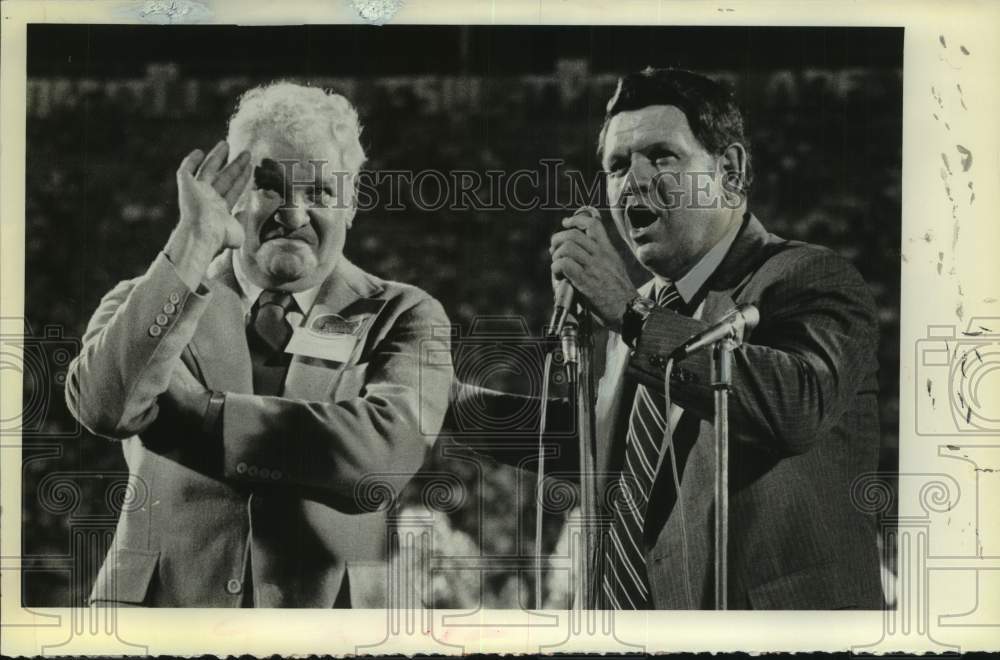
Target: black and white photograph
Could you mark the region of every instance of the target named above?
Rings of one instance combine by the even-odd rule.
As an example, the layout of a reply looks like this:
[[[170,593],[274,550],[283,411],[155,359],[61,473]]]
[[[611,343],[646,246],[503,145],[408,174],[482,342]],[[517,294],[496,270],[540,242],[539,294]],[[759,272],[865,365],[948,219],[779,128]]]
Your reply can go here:
[[[852,504],[852,482],[895,461],[899,286],[902,30],[887,28],[168,27],[52,25],[28,29],[27,320],[42,327],[59,323],[81,342],[66,372],[65,401],[52,401],[46,422],[83,430],[58,457],[31,460],[26,489],[53,497],[47,477],[73,466],[92,474],[68,477],[84,496],[72,515],[113,515],[102,493],[121,488],[115,535],[87,531],[109,551],[90,585],[33,573],[25,602],[63,605],[88,599],[167,607],[379,607],[394,549],[386,525],[416,516],[369,506],[421,507],[420,490],[450,488],[434,515],[432,560],[478,555],[481,572],[445,571],[421,597],[436,607],[569,607],[569,582],[532,559],[539,510],[543,555],[564,554],[567,514],[584,512],[584,490],[596,489],[590,571],[580,582],[598,609],[712,609],[715,605],[713,340],[694,350],[685,344],[709,328],[731,323],[727,604],[733,608],[800,609],[881,608],[885,602],[876,520]],[[547,416],[550,479],[574,483],[572,496],[522,473],[535,470],[540,408],[514,396],[540,399],[544,358],[554,289],[576,291],[566,310],[587,350],[589,382],[566,381],[561,363],[550,369]],[[25,543],[41,557],[65,549],[67,517],[45,499],[25,498]],[[579,470],[579,432],[595,449],[592,475]],[[593,429],[578,423],[576,396],[593,396]],[[325,63],[326,47],[383,56]],[[383,504],[364,496],[384,483],[392,492]],[[315,330],[323,318],[337,323],[327,334]]]
[[[546,613],[598,611],[611,620],[634,613],[855,611],[877,623],[910,612],[913,521],[901,489],[918,463],[901,436],[943,436],[919,418],[957,408],[956,429],[991,430],[983,376],[973,397],[931,374],[932,364],[963,388],[974,368],[989,376],[993,328],[970,302],[937,325],[907,328],[902,292],[908,267],[958,278],[959,209],[992,202],[969,175],[976,146],[966,141],[936,164],[953,213],[936,227],[906,224],[903,102],[912,92],[903,23],[815,24],[579,24],[405,24],[360,13],[353,24],[236,24],[182,16],[146,3],[158,20],[28,22],[24,34],[23,190],[23,312],[3,310],[4,370],[20,379],[21,410],[3,413],[4,441],[19,438],[17,608],[67,608],[107,622],[138,609],[262,610],[366,610],[413,624],[415,610],[448,611],[457,627],[495,610],[523,613],[539,625]],[[993,475],[976,469],[975,489],[943,474],[944,494],[919,489],[924,513],[941,518],[977,499]],[[924,93],[919,120],[947,134],[961,130],[944,99],[975,99],[954,84]],[[938,60],[954,67],[970,48],[942,37]],[[982,600],[990,579],[974,571],[955,575]],[[935,363],[920,352],[940,339],[946,354]],[[964,442],[942,440],[936,455],[966,451]]]

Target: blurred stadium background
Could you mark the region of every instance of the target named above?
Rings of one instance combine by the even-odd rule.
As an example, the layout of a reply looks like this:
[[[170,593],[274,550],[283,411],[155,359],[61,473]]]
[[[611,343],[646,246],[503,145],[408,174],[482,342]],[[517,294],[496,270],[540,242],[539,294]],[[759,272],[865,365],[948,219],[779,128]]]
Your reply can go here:
[[[562,159],[589,182],[598,175],[594,142],[618,74],[651,65],[688,67],[731,81],[747,116],[756,177],[750,208],[776,233],[829,246],[855,262],[873,291],[880,308],[883,470],[896,471],[901,200],[902,29],[559,27],[182,27],[37,25],[29,27],[27,105],[26,312],[29,340],[40,348],[34,363],[25,365],[23,552],[25,605],[81,604],[101,563],[123,495],[125,468],[118,446],[78,431],[63,402],[59,371],[99,300],[117,281],[142,273],[165,241],[176,219],[175,168],[186,152],[221,140],[236,97],[249,86],[283,77],[335,88],[357,104],[363,123],[369,170],[543,170],[542,159]],[[566,197],[562,210],[530,211],[450,209],[420,210],[405,185],[396,195],[398,211],[380,205],[359,215],[348,238],[347,256],[370,272],[419,285],[438,298],[466,338],[482,314],[521,319],[530,333],[541,328],[551,308],[546,246],[561,217],[580,202]],[[467,567],[532,552],[535,477],[473,457],[443,436],[422,477],[400,498],[401,526],[433,531],[432,560],[465,557]],[[426,601],[438,607],[512,607],[527,604],[534,577],[509,568],[479,569],[434,571]],[[545,541],[550,552],[563,542],[561,515],[547,518]],[[550,572],[545,590],[548,604],[562,605],[566,587]],[[435,474],[448,475],[449,492],[427,495]],[[493,385],[523,386],[525,376],[509,372]],[[533,191],[550,199],[567,189]]]

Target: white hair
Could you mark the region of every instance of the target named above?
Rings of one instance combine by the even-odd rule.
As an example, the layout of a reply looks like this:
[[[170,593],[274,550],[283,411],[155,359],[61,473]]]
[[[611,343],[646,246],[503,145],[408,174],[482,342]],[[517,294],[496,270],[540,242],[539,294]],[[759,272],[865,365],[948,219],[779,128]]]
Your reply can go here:
[[[249,89],[240,97],[237,108],[229,121],[227,140],[229,144],[231,157],[250,146],[259,138],[277,137],[299,144],[314,144],[331,140],[338,149],[344,170],[357,175],[366,157],[360,142],[361,127],[356,110],[346,98],[339,94],[286,81],[281,81]]]

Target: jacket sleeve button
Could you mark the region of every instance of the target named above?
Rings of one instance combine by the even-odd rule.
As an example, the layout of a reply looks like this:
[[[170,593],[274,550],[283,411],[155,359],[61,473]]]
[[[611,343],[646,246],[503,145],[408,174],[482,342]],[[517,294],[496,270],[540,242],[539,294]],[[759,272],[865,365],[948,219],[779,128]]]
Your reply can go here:
[[[158,325],[154,325],[156,324],[150,326],[148,331],[150,336],[155,338],[160,336],[162,332],[162,328]]]
[[[239,474],[245,474],[247,471],[248,467],[246,463],[245,462],[241,462],[236,465],[236,472]]]
[[[258,476],[262,479],[268,479],[270,476],[270,471],[268,468],[264,467],[259,469]]]
[[[166,326],[169,322],[169,318],[165,313],[161,313],[156,316],[155,320],[158,325],[162,326]]]
[[[163,306],[162,311],[166,314],[171,315],[176,312],[176,304],[169,302]]]
[[[174,292],[168,295],[169,302],[175,305],[179,303],[180,301],[180,297],[178,293]]]
[[[252,465],[248,467],[247,472],[248,476],[254,477],[258,476],[258,467],[254,465]]]
[[[231,594],[235,595],[241,593],[242,589],[242,585],[240,580],[234,578],[228,580],[226,584],[226,591]]]
[[[274,480],[280,480],[283,476],[282,471],[276,469],[271,471],[271,479]]]

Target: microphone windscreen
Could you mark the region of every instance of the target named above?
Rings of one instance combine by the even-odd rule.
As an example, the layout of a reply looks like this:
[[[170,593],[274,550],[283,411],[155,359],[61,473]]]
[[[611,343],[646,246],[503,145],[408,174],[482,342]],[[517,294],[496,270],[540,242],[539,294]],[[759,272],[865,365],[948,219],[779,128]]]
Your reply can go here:
[[[747,303],[743,303],[738,306],[737,309],[744,319],[744,330],[747,331],[753,329],[758,325],[760,318],[759,311],[755,305]]]

